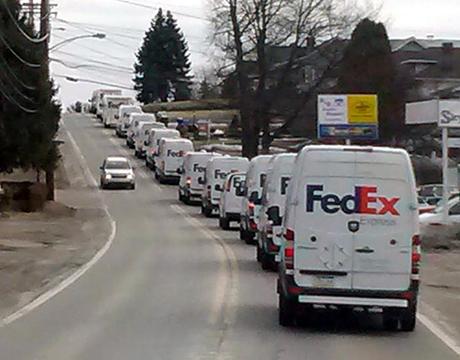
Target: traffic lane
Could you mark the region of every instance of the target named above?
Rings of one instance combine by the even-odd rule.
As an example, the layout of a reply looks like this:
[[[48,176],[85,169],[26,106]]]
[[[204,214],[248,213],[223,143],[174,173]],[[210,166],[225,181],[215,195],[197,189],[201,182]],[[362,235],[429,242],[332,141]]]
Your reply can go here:
[[[131,202],[124,192],[109,192],[110,210],[114,209],[119,231],[113,247],[100,262],[75,284],[27,316],[0,330],[0,345],[3,359],[90,359],[94,358],[111,359],[132,357],[137,358],[150,358],[160,354],[162,358],[185,359],[193,349],[199,356],[213,352],[218,341],[211,335],[217,333],[220,325],[210,310],[214,308],[214,290],[223,265],[217,262],[211,269],[201,264],[212,264],[217,256],[218,249],[200,236],[196,229],[177,226],[178,220],[173,212],[168,213],[167,206],[156,208],[152,202],[162,199],[153,199],[145,195],[152,191],[150,182],[146,183],[150,188],[130,193]],[[98,144],[96,149],[82,145],[84,141],[71,128],[89,163],[96,163],[107,154],[99,153],[106,151],[112,153],[115,149],[102,142]],[[197,284],[194,279],[201,279]]]
[[[298,359],[343,359],[344,355],[358,359],[386,359],[399,356],[409,359],[416,359],[422,356],[426,358],[458,359],[457,355],[419,321],[415,333],[387,332],[382,330],[380,316],[368,316],[356,314],[351,317],[342,316],[332,313],[324,315],[319,312],[313,322],[289,329],[279,326],[277,320],[278,316],[276,286],[276,274],[262,271],[255,257],[255,247],[246,245],[240,238],[235,225],[232,231],[222,231],[218,226],[217,218],[208,219],[200,215],[200,210],[196,207],[183,206],[189,215],[222,238],[233,250],[238,261],[239,281],[238,303],[235,320],[224,342],[222,349],[224,355],[232,359],[257,358]],[[168,189],[172,197],[175,189]]]

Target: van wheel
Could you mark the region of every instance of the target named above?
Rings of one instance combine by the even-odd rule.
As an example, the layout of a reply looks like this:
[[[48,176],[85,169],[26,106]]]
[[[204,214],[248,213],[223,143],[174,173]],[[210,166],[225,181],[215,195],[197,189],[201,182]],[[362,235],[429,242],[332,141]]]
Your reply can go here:
[[[183,201],[186,205],[190,205],[191,203],[190,196],[183,196]]]
[[[244,238],[246,244],[249,245],[253,245],[254,243],[254,237],[253,233],[252,233],[248,231],[246,231],[245,238],[245,240]]]
[[[261,250],[259,246],[257,244],[256,251],[256,258],[258,262],[261,262]]]
[[[288,327],[293,326],[295,321],[296,307],[296,302],[292,300],[288,300],[283,294],[279,294],[279,325],[283,326],[284,327]]]
[[[211,217],[212,213],[212,208],[206,207],[204,207],[203,209],[203,213],[206,217],[210,218],[208,217]]]
[[[399,320],[395,315],[394,313],[390,312],[384,312],[383,315],[383,326],[386,331],[397,331],[398,329],[399,324]]]
[[[224,218],[220,218],[220,220],[222,224],[222,226],[221,226],[223,230],[230,230],[230,222],[228,218],[229,217],[222,217]]]
[[[186,202],[184,200],[184,196],[182,195],[180,191],[178,191],[178,198],[180,202]]]
[[[414,331],[416,324],[416,307],[417,306],[413,305],[409,307],[409,309],[403,311],[401,315],[400,321],[401,325],[401,331],[407,332],[411,332]]]
[[[242,229],[241,228],[240,226],[240,232],[239,230],[240,236],[240,240],[245,241],[246,239],[246,231]]]
[[[261,252],[260,261],[262,269],[266,271],[272,269],[272,265],[268,255],[261,249],[260,252]]]

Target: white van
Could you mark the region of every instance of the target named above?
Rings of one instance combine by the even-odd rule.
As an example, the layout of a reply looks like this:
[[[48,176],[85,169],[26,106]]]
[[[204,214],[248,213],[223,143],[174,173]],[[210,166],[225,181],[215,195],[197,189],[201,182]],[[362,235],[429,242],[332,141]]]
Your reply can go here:
[[[118,121],[116,129],[116,134],[118,137],[125,138],[127,134],[127,132],[129,125],[129,118],[130,114],[135,113],[143,113],[142,109],[140,106],[136,105],[121,105],[119,109]]]
[[[127,146],[132,149],[135,149],[135,142],[134,135],[136,132],[141,122],[154,122],[155,118],[153,114],[137,113],[132,113],[129,117],[129,124],[127,132],[126,143]]]
[[[226,177],[219,201],[219,226],[224,230],[230,230],[230,221],[240,221],[242,206],[242,202],[245,192],[246,173],[231,173]]]
[[[119,108],[122,105],[134,105],[135,101],[132,97],[112,95],[104,95],[103,100],[103,105],[102,120],[105,128],[112,127],[116,127],[118,122]]]
[[[146,148],[146,166],[152,170],[155,170],[155,160],[158,154],[159,149],[160,141],[163,138],[180,139],[181,137],[180,133],[178,130],[163,128],[159,129],[151,129],[148,136]]]
[[[96,115],[96,116],[102,123],[103,107],[103,97],[106,95],[115,95],[120,96],[122,95],[122,91],[117,89],[98,89],[93,92],[92,99],[92,105],[93,109],[92,109]]]
[[[279,323],[284,326],[292,324],[300,307],[305,311],[320,306],[331,308],[344,307],[362,310],[382,310],[384,327],[389,330],[411,331],[415,328],[420,262],[420,244],[416,187],[412,166],[408,154],[403,150],[388,148],[345,146],[307,146],[297,156],[288,190],[283,228],[284,241],[282,246],[278,288],[279,296]]]
[[[209,218],[212,215],[213,211],[218,210],[218,207],[220,199],[220,193],[227,175],[231,173],[241,172],[246,173],[249,166],[249,160],[246,158],[235,156],[223,156],[210,159],[206,165],[205,182],[202,195],[202,201],[201,208],[202,214]]]
[[[189,205],[194,200],[201,200],[201,196],[203,191],[206,165],[209,160],[213,158],[221,155],[217,153],[199,152],[189,152],[184,157],[179,184],[179,200]]]
[[[161,138],[158,157],[156,159],[156,163],[155,176],[160,183],[169,182],[174,183],[178,183],[180,178],[180,172],[183,165],[183,158],[186,153],[194,151],[193,143],[187,139],[175,139]]]
[[[240,239],[245,241],[249,244],[254,241],[254,237],[257,231],[257,227],[261,203],[262,189],[266,178],[269,162],[272,157],[271,155],[261,155],[253,158],[250,162],[247,174],[245,195],[243,201],[240,224]]]
[[[276,269],[276,265],[279,260],[279,252],[282,241],[282,221],[285,211],[285,205],[288,186],[291,177],[296,156],[296,154],[287,153],[276,155],[270,160],[265,185],[263,188],[261,201],[262,207],[260,213],[259,224],[257,236],[257,260],[261,263],[262,269],[266,270],[271,269]]]
[[[135,150],[135,156],[142,159],[145,158],[146,151],[150,130],[155,129],[165,129],[165,124],[158,122],[141,122],[137,128],[134,134]]]

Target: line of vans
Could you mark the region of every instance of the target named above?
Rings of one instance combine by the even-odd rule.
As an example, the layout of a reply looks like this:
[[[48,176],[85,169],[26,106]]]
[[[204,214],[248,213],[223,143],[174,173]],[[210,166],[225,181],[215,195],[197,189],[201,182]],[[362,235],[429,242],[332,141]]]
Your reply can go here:
[[[149,134],[152,129],[165,129],[165,125],[162,123],[154,121],[149,121],[145,122],[141,122],[136,129],[133,136],[135,145],[135,156],[141,159],[145,158],[146,154],[148,139]]]
[[[117,89],[98,89],[93,92],[91,101],[92,105],[92,111],[100,121],[102,121],[103,109],[103,99],[105,95],[115,95],[120,96],[122,95],[122,91]]]
[[[406,151],[392,148],[353,146],[306,146],[297,154],[282,154],[249,160],[242,157],[195,152],[191,140],[160,136],[162,129],[148,129],[147,157],[153,146],[156,178],[161,182],[172,181],[179,183],[179,199],[187,203],[201,198],[201,211],[207,218],[217,211],[221,228],[229,229],[231,221],[240,221],[240,230],[257,234],[257,258],[265,269],[277,269],[278,319],[281,326],[292,326],[300,316],[307,317],[314,311],[345,309],[381,313],[385,330],[413,331],[415,327],[420,276],[421,244],[419,232],[418,201],[414,174],[409,156]],[[260,206],[257,214],[248,210]]]
[[[155,122],[156,120],[155,116],[153,114],[137,113],[133,113],[129,115],[129,125],[127,129],[126,144],[130,149],[135,149],[135,137],[134,137],[138,129],[138,128],[142,122]]]

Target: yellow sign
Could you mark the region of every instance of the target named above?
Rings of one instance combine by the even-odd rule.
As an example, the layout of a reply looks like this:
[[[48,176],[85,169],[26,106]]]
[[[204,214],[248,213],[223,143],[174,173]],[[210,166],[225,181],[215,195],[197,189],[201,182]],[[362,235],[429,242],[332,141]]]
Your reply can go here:
[[[378,101],[376,95],[348,95],[348,116],[349,124],[378,124]]]

